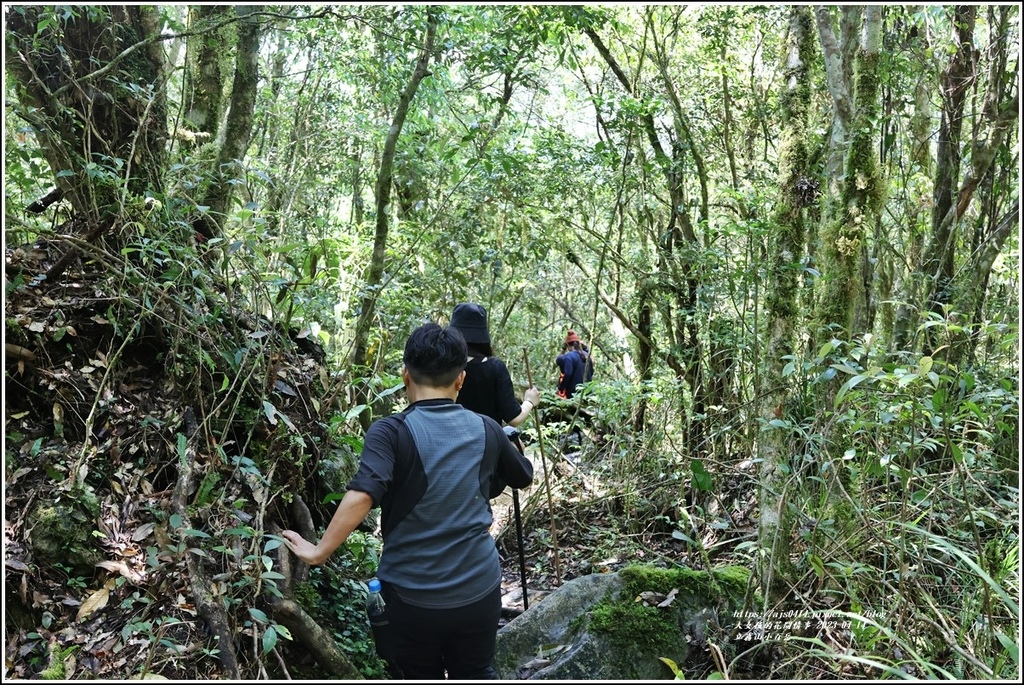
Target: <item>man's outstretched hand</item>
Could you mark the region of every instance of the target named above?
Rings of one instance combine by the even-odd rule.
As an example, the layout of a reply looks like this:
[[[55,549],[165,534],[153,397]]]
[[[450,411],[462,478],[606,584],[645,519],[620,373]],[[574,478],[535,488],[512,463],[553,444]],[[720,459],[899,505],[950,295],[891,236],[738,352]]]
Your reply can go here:
[[[309,542],[296,532],[291,530],[284,530],[281,535],[289,549],[302,561],[312,566],[315,566],[323,563],[318,550],[318,546]]]

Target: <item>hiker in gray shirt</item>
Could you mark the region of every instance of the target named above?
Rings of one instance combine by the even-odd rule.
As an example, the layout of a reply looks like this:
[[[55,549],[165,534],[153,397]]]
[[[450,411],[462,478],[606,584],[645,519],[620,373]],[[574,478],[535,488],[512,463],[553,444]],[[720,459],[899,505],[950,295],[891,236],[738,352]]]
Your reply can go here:
[[[377,505],[381,507],[383,550],[378,571],[394,641],[389,650],[406,679],[438,680],[446,678],[468,680],[497,678],[492,664],[501,606],[501,569],[497,550],[489,529],[493,518],[489,503],[493,481],[499,479],[514,488],[526,487],[533,479],[533,467],[509,441],[497,421],[468,410],[455,402],[465,377],[467,346],[459,330],[430,323],[411,332],[404,350],[402,375],[410,405],[401,413],[375,421],[366,433],[359,468],[320,542],[314,545],[290,529],[281,535],[298,558],[312,565],[322,564]]]

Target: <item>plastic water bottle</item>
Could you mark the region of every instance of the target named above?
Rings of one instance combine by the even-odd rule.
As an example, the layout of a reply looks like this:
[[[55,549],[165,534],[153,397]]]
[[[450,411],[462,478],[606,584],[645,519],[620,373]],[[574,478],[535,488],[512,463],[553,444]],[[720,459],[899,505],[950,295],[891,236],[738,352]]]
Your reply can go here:
[[[375,578],[368,582],[368,593],[366,601],[366,608],[377,653],[385,661],[389,674],[394,678],[400,677],[394,657],[394,644],[390,629],[385,600],[381,594],[381,585],[379,580]]]
[[[385,602],[381,594],[381,585],[379,580],[375,578],[368,581],[368,586],[369,592],[366,601],[366,608],[370,623],[376,638],[377,629],[385,629],[389,624],[387,615]]]

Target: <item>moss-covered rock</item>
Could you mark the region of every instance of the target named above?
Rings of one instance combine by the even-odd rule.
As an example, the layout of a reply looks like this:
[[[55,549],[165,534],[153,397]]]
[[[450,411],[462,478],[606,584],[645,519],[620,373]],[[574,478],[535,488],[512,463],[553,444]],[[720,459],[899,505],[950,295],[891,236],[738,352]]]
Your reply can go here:
[[[674,675],[661,660],[662,656],[681,664],[686,660],[691,644],[701,644],[709,633],[731,625],[735,610],[742,605],[751,571],[738,566],[705,572],[682,568],[659,568],[648,566],[631,566],[617,573],[585,576],[569,582],[499,631],[495,666],[501,678],[557,679],[570,680],[672,679]]]
[[[59,500],[55,502],[37,502],[28,518],[32,523],[29,537],[30,551],[34,563],[43,566],[62,564],[81,574],[91,574],[96,564],[103,559],[102,551],[94,544],[93,532],[95,528],[92,502],[86,501],[81,505],[67,500]]]

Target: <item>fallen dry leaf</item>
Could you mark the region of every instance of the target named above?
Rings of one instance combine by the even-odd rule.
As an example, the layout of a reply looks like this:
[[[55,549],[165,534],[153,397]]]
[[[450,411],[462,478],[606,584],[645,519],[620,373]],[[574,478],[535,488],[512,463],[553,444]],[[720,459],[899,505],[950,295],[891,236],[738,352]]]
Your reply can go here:
[[[672,589],[665,599],[661,602],[657,604],[657,608],[666,608],[672,605],[675,598],[678,593],[678,589]]]
[[[105,607],[109,600],[109,595],[110,591],[115,585],[114,579],[109,579],[100,589],[96,591],[85,600],[80,607],[76,617],[76,621],[81,621],[93,613]]]

